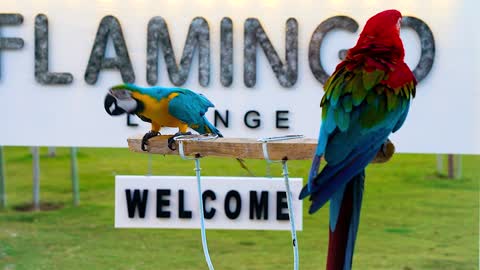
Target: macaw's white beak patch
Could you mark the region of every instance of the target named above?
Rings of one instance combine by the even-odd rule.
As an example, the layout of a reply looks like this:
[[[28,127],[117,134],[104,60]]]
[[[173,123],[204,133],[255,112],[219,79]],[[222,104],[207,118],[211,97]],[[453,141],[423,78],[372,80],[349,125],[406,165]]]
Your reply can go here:
[[[136,110],[137,106],[137,102],[135,99],[131,98],[127,99],[117,99],[117,106],[122,109],[126,112],[128,113],[132,113]]]

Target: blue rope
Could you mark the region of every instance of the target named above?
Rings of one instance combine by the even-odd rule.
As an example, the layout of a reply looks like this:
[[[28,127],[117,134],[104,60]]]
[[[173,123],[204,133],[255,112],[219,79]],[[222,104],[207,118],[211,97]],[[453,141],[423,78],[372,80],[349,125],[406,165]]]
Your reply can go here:
[[[294,270],[298,270],[299,268],[299,258],[298,245],[296,233],[295,223],[293,209],[292,196],[289,184],[289,174],[288,172],[287,161],[285,160],[282,161],[283,173],[284,178],[287,194],[287,202],[289,213],[289,218],[291,229],[292,241],[294,256]]]
[[[201,170],[200,165],[199,158],[195,158],[195,169],[197,180],[197,186],[198,190],[200,215],[201,226],[201,230],[202,244],[205,258],[208,266],[210,270],[214,270],[213,264],[212,264],[209,253],[208,248],[206,236],[206,233],[204,217],[204,211],[202,194],[201,185],[201,179],[200,172]]]

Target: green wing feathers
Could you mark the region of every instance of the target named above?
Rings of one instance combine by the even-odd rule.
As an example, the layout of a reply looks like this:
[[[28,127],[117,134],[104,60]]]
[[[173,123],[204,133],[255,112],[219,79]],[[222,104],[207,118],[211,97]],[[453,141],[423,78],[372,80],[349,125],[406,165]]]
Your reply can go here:
[[[322,121],[325,121],[328,116],[329,112],[333,112],[333,116],[338,128],[342,131],[347,130],[350,123],[351,115],[352,110],[356,107],[360,107],[360,114],[359,119],[361,126],[367,129],[373,127],[377,124],[385,119],[388,113],[401,106],[404,109],[415,94],[415,82],[411,80],[404,83],[399,86],[392,87],[389,83],[389,75],[392,73],[379,69],[367,70],[360,66],[351,70],[344,66],[340,66],[335,72],[327,81],[324,86],[325,92],[321,102],[322,112]],[[369,106],[362,106],[364,104]]]

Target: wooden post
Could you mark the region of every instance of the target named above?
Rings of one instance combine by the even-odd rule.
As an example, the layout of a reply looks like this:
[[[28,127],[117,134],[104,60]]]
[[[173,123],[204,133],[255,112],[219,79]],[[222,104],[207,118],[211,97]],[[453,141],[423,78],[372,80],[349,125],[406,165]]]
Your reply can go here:
[[[449,179],[453,179],[454,177],[454,155],[452,154],[448,154],[448,177]]]
[[[6,206],[6,197],[5,178],[5,170],[4,161],[3,146],[0,146],[0,210],[5,208]]]

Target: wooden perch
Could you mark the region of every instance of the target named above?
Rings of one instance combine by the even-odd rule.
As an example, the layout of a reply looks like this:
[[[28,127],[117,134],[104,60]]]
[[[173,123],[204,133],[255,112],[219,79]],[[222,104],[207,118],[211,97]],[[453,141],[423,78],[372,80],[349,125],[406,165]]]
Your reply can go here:
[[[191,156],[198,154],[203,157],[208,156],[237,158],[250,159],[264,159],[262,147],[262,142],[257,141],[257,139],[237,138],[215,138],[217,139],[206,141],[184,141],[184,155]],[[285,158],[289,160],[308,160],[312,158],[317,146],[317,139],[308,139],[302,138],[282,141],[268,142],[268,149],[270,160],[281,160]],[[167,141],[170,136],[162,135],[149,139],[148,152],[142,151],[141,146],[142,136],[127,139],[130,150],[136,152],[169,155],[178,155],[178,149],[174,151],[170,150],[167,145]],[[395,150],[394,146],[390,141],[387,146],[386,156],[382,151],[378,152],[376,157],[371,163],[380,163],[387,162],[392,156]]]

